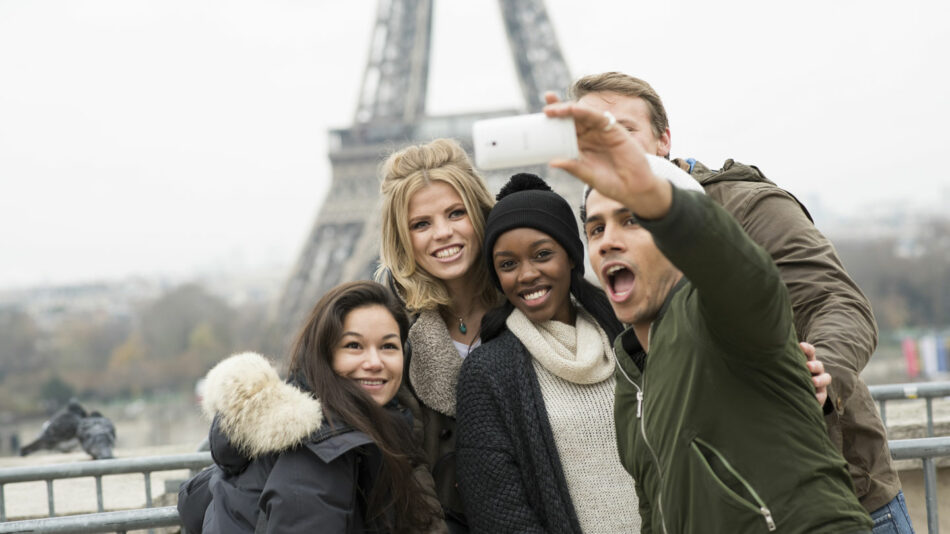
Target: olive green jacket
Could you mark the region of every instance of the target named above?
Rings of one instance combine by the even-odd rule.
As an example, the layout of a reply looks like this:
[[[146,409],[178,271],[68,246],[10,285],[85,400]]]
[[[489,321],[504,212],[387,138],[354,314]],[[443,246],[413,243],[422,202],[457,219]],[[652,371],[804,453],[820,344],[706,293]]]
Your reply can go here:
[[[846,459],[859,499],[867,511],[872,512],[890,502],[901,488],[897,473],[893,468],[884,425],[875,407],[867,386],[859,376],[876,347],[878,331],[869,301],[846,272],[832,244],[813,224],[808,213],[796,198],[767,179],[758,168],[727,160],[720,170],[713,171],[699,163],[689,164],[681,160],[674,161],[702,184],[707,194],[734,216],[753,241],[765,248],[775,262],[789,292],[798,339],[815,345],[817,356],[833,379],[828,391],[830,404],[826,410],[825,420],[831,440]]]
[[[748,533],[759,532],[834,533],[870,531],[872,523],[856,497],[845,462],[828,437],[795,334],[787,291],[770,256],[751,241],[731,216],[707,196],[674,188],[672,210],[660,220],[641,221],[665,256],[684,273],[684,278],[671,290],[650,330],[649,351],[642,372],[624,348],[636,345],[632,329],[617,337],[618,374],[615,408],[618,447],[622,463],[636,481],[644,533]]]

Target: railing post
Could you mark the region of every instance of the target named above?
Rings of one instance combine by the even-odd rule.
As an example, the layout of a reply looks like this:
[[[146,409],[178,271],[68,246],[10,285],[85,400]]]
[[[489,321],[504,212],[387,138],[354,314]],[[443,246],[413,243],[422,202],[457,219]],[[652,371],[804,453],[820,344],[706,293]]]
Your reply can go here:
[[[928,396],[926,399],[927,426],[927,437],[934,437],[934,433],[933,412],[932,404],[933,398]]]
[[[923,465],[928,528],[928,534],[939,534],[938,506],[936,478],[936,468],[934,458],[923,458]]]
[[[104,512],[103,492],[102,481],[102,476],[100,475],[95,476],[97,499],[97,512]]]
[[[150,472],[147,471],[143,473],[145,482],[146,500],[146,507],[151,508],[152,506],[152,498],[151,483]]]
[[[0,484],[0,522],[6,522],[5,504],[4,489],[5,484]]]
[[[48,502],[49,517],[55,517],[54,502],[53,483],[53,479],[47,479],[46,482],[47,486]]]

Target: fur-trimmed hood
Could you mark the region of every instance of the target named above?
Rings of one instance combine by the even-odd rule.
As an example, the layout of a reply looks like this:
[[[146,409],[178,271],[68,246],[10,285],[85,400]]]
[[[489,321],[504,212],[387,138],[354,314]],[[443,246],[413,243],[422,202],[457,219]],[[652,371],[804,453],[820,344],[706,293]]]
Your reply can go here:
[[[309,394],[283,381],[272,364],[260,354],[250,352],[233,355],[219,363],[206,374],[202,404],[203,413],[210,419],[217,415],[220,430],[238,450],[252,458],[265,454],[284,450],[299,444],[323,425],[324,417],[320,402]]]

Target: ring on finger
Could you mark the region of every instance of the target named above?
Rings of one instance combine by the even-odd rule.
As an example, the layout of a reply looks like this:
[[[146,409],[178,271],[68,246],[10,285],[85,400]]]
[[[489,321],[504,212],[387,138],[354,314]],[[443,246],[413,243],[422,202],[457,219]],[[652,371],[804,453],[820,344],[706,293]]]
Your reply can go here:
[[[605,132],[609,131],[613,128],[617,121],[615,117],[611,112],[607,111],[603,111],[603,115],[608,121],[608,122],[602,131]]]

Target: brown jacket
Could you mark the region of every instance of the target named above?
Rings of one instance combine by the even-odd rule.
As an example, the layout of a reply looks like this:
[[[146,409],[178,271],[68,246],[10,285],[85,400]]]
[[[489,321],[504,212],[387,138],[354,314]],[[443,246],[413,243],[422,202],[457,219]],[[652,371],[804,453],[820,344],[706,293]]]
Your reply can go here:
[[[412,412],[416,422],[422,422],[422,444],[425,458],[431,470],[437,496],[442,505],[446,520],[452,532],[463,532],[465,523],[463,509],[456,482],[455,455],[456,436],[455,395],[457,380],[462,361],[439,314],[434,311],[422,311],[414,322],[409,333],[409,343],[411,354],[407,359],[405,370],[404,386],[397,396],[400,402]]]
[[[845,270],[832,244],[814,225],[807,211],[796,198],[770,181],[755,167],[737,163],[730,159],[724,163],[722,169],[714,171],[696,162],[690,172],[690,164],[682,160],[674,161],[702,184],[707,194],[734,216],[752,239],[767,250],[775,262],[789,291],[793,309],[795,329],[800,340],[815,345],[817,356],[833,379],[828,395],[833,408],[827,409],[825,418],[830,438],[846,459],[860,502],[871,513],[894,499],[901,487],[897,474],[892,465],[884,426],[866,385],[859,376],[877,345],[877,328],[869,302]]]

